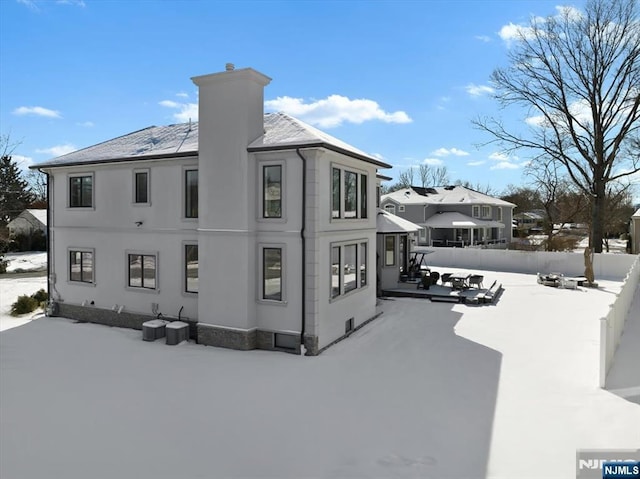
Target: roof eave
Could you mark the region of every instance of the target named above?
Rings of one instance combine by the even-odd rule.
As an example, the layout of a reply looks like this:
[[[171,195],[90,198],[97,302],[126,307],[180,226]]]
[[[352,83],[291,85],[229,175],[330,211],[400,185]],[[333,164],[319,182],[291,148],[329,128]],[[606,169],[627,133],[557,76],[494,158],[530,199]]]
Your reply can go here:
[[[47,162],[29,166],[29,169],[46,169],[67,167],[76,166],[80,166],[100,164],[117,163],[125,162],[159,160],[180,158],[197,157],[199,153],[198,151],[192,151],[188,152],[183,152],[163,154],[128,157],[116,158],[111,158],[89,161],[80,161],[60,163]]]

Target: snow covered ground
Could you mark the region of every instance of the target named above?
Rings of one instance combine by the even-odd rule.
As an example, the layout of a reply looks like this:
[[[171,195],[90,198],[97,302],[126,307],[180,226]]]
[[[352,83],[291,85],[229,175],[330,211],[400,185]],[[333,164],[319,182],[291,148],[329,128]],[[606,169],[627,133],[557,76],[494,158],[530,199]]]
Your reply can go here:
[[[575,449],[640,447],[640,405],[598,388],[599,324],[621,283],[598,278],[599,289],[562,290],[538,285],[534,275],[482,272],[488,281],[499,280],[506,290],[496,305],[475,307],[416,299],[382,300],[382,316],[316,358],[261,351],[233,351],[185,343],[178,346],[143,342],[139,331],[79,323],[59,318],[46,318],[0,333],[0,477],[13,479],[62,477],[66,479],[127,477],[144,478],[298,477],[349,478],[575,478]],[[0,278],[3,293],[19,286]]]
[[[4,256],[4,260],[10,261],[7,268],[7,273],[26,272],[30,272],[47,271],[47,252],[21,252],[19,253],[6,253]]]
[[[11,306],[19,295],[31,295],[35,293],[40,289],[47,289],[46,275],[34,277],[27,277],[11,275],[2,275],[0,278],[0,331],[2,331],[22,325],[43,316],[43,311],[40,309],[30,313],[16,317],[10,315]]]

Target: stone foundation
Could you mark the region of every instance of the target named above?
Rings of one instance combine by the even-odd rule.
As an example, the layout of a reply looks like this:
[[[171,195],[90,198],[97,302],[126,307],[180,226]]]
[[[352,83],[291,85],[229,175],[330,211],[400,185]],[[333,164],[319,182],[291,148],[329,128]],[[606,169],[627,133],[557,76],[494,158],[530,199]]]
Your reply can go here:
[[[247,350],[256,349],[257,341],[257,333],[255,329],[249,330],[232,329],[201,323],[197,323],[197,340],[198,344],[241,350]]]
[[[112,326],[141,330],[144,322],[153,319],[157,319],[153,316],[136,313],[130,313],[125,311],[119,312],[108,309],[103,309],[90,306],[73,305],[67,303],[61,302],[57,304],[57,311],[56,316],[60,316],[80,321]]]

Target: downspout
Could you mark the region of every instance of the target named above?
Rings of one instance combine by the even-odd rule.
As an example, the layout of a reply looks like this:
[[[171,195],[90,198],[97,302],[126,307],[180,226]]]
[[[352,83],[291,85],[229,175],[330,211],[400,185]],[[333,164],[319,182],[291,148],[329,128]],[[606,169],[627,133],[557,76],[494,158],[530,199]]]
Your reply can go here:
[[[38,169],[39,172],[46,175],[46,191],[47,213],[47,222],[46,229],[47,249],[46,253],[47,261],[47,293],[48,303],[51,304],[51,256],[52,244],[50,231],[51,225],[51,219],[50,188],[50,183],[52,180],[51,175],[47,173],[43,173],[42,169]]]
[[[305,236],[306,218],[306,158],[300,153],[300,148],[296,148],[296,153],[302,161],[303,168],[302,175],[302,213],[301,218],[302,222],[300,231],[301,243],[301,256],[302,294],[301,317],[301,322],[300,343],[304,351],[304,343],[306,327],[306,240]]]

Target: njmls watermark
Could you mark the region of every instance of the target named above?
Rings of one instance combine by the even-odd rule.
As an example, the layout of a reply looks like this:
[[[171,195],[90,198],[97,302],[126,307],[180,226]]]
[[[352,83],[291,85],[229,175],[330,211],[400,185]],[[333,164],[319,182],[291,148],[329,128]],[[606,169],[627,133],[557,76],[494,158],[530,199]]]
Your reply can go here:
[[[635,478],[640,478],[640,449],[585,449],[576,451],[576,479],[582,479]]]

